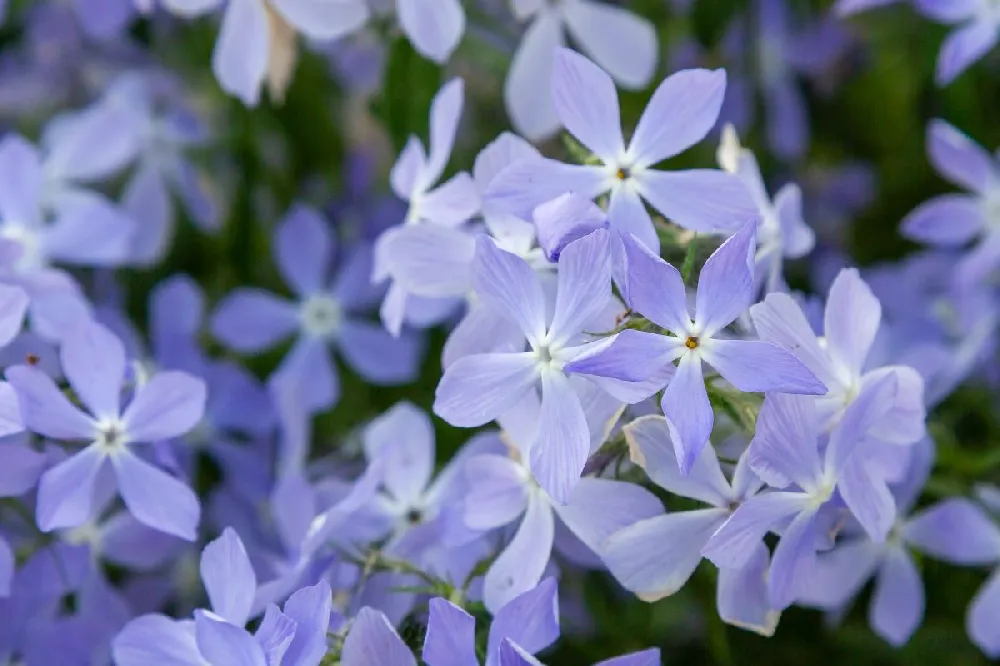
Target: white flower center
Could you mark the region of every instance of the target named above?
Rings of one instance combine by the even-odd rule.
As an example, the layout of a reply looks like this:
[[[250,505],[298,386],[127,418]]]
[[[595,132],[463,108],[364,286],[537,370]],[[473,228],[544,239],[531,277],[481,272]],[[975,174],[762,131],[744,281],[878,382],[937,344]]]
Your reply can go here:
[[[102,452],[106,455],[115,455],[125,450],[129,438],[124,425],[120,420],[115,420],[111,421],[103,421],[99,423],[95,439],[95,443]]]
[[[9,222],[4,222],[0,227],[0,239],[18,244],[21,250],[20,256],[14,264],[13,269],[19,273],[25,273],[42,267],[46,264],[37,232],[22,224]]]
[[[302,329],[308,336],[327,339],[333,337],[339,328],[342,320],[342,310],[340,305],[330,294],[316,294],[311,296],[302,303],[299,314]]]

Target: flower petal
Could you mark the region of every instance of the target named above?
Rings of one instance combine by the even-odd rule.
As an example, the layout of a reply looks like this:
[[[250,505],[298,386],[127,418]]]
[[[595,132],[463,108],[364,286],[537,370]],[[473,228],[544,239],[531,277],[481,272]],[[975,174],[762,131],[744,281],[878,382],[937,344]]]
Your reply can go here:
[[[90,519],[94,502],[95,484],[106,459],[105,455],[95,446],[89,446],[48,470],[42,476],[39,483],[36,517],[39,528],[45,533],[57,529],[76,527],[83,524]]]
[[[412,505],[417,502],[427,486],[434,471],[434,435],[433,426],[427,414],[411,403],[401,401],[372,421],[364,430],[363,439],[366,458],[370,461],[380,457],[385,460],[383,483],[386,490],[403,505]]]
[[[465,15],[459,0],[397,0],[397,11],[401,27],[419,54],[439,64],[443,64],[457,47],[465,30]]]
[[[463,357],[446,369],[435,393],[434,413],[449,423],[459,427],[478,427],[496,418],[517,402],[538,380],[539,372],[534,354],[529,353],[490,353]]]
[[[908,552],[901,547],[895,546],[888,549],[877,575],[875,588],[869,612],[869,621],[875,632],[892,645],[899,647],[905,644],[919,625],[924,613],[924,595],[923,584],[916,566]]]
[[[802,487],[810,487],[821,475],[821,463],[818,452],[819,418],[812,397],[772,393],[766,397],[759,413],[755,435],[746,454],[749,466],[761,479],[773,487],[782,488],[794,483]]]
[[[42,166],[37,149],[20,135],[11,133],[5,135],[0,144],[0,217],[7,221],[18,221],[22,224],[33,226],[40,221],[43,180]]]
[[[998,37],[996,23],[991,20],[975,20],[949,34],[940,48],[935,77],[936,82],[940,87],[951,83],[955,78],[982,57],[996,45]]]
[[[739,568],[747,565],[753,558],[755,549],[769,530],[777,524],[801,512],[807,505],[811,498],[806,493],[781,491],[756,495],[740,505],[725,523],[717,530],[701,553],[721,568]]]
[[[665,79],[657,88],[638,122],[629,147],[629,153],[636,167],[650,166],[685,150],[705,137],[715,124],[725,95],[726,75],[724,70],[691,69],[678,72]]]
[[[556,513],[569,529],[584,544],[598,555],[602,554],[605,543],[612,534],[625,527],[660,514],[664,511],[660,499],[641,486],[611,479],[584,477],[576,485],[567,504],[553,506]]]
[[[443,598],[438,597],[429,600],[429,614],[422,652],[422,659],[429,666],[479,666],[475,651],[475,618],[462,609]]]
[[[775,392],[810,395],[825,395],[828,388],[801,362],[789,352],[770,342],[747,340],[713,340],[703,345],[702,355],[705,361],[715,368],[728,381],[742,392]]]
[[[86,320],[64,339],[60,352],[61,363],[68,380],[76,393],[97,419],[117,419],[120,413],[120,394],[125,376],[126,364],[125,350],[121,341],[106,327],[92,320]]]
[[[559,635],[559,614],[558,587],[554,578],[546,578],[532,588],[515,597],[496,612],[490,628],[486,652],[490,655],[495,654],[502,640],[512,641],[525,650],[532,653],[541,651],[556,641]]]
[[[913,240],[937,246],[949,247],[962,245],[970,241],[984,229],[986,222],[980,203],[972,196],[961,194],[945,194],[933,198],[922,204],[908,214],[901,223],[901,230],[904,235]]]
[[[296,623],[295,635],[284,656],[285,663],[303,665],[318,664],[327,651],[327,635],[330,625],[332,605],[332,594],[329,584],[325,581],[321,581],[317,584],[295,591],[285,603],[283,609],[285,615]]]
[[[514,521],[526,510],[528,499],[527,474],[520,465],[506,456],[485,454],[472,457],[463,464],[463,472],[468,490],[463,512],[465,524],[474,529],[490,529],[506,525]]]
[[[552,321],[549,327],[549,344],[560,347],[576,338],[607,306],[612,297],[609,244],[609,233],[603,229],[599,229],[568,244],[561,253],[558,265],[558,288]]]
[[[834,380],[830,360],[826,352],[820,346],[816,335],[797,302],[789,294],[779,293],[771,293],[760,303],[753,305],[750,309],[750,315],[758,334],[762,340],[773,343],[795,355],[818,379],[829,386],[833,385]]]
[[[212,58],[212,69],[223,90],[238,97],[246,106],[255,107],[259,101],[260,89],[267,71],[269,56],[269,22],[263,0],[247,0],[242,2],[227,3]]]
[[[265,291],[253,288],[238,288],[226,296],[212,315],[209,325],[213,335],[234,350],[242,352],[253,352],[268,348],[289,335],[298,327],[298,315],[294,305]]]
[[[241,628],[214,618],[209,612],[199,609],[195,611],[196,640],[200,654],[213,666],[268,666],[263,650],[249,633]]]
[[[636,13],[617,6],[586,0],[578,0],[563,4],[562,9],[567,29],[583,51],[624,88],[639,89],[647,86],[655,72],[658,53],[656,32],[652,23]]]
[[[336,2],[331,2],[324,0],[270,0],[273,7],[292,25],[305,36],[314,40],[327,40],[331,41],[343,38],[360,29],[365,25],[370,17],[370,10],[364,0],[347,0]]]
[[[202,552],[200,564],[200,573],[214,613],[234,625],[242,627],[249,617],[257,582],[255,574],[241,539],[232,527],[226,527],[220,536],[205,546]]]
[[[856,269],[842,269],[830,287],[824,319],[825,338],[830,355],[856,376],[860,374],[879,327],[881,319],[881,305]]]
[[[675,375],[663,392],[661,406],[668,425],[682,475],[688,474],[709,438],[714,422],[714,415],[705,388],[700,359],[696,355],[686,354],[681,359]]]
[[[382,612],[365,606],[357,614],[344,641],[341,657],[342,666],[418,666],[412,653],[396,632]]]
[[[590,436],[585,413],[576,394],[565,376],[561,372],[549,370],[542,373],[542,401],[537,436],[530,448],[530,469],[540,485],[556,503],[564,504],[568,502],[584,468],[590,449]]]
[[[716,603],[720,617],[726,623],[753,631],[764,636],[772,636],[777,626],[781,612],[773,610],[770,603],[767,582],[769,563],[769,553],[764,543],[758,543],[749,560],[744,566],[737,568],[724,568],[719,570],[717,588]]]
[[[710,337],[736,319],[751,304],[754,280],[753,265],[753,252],[755,247],[756,225],[752,221],[742,226],[739,231],[724,242],[707,260],[700,273],[696,298],[695,321],[703,336]]]
[[[990,154],[953,126],[941,119],[934,119],[927,126],[927,150],[929,159],[937,171],[956,184],[976,192],[982,192],[997,178],[997,169]]]
[[[488,237],[480,236],[477,240],[473,281],[477,294],[489,303],[496,310],[518,324],[529,341],[536,341],[542,338],[546,331],[546,304],[541,285],[535,273],[524,259],[501,249]]]
[[[616,89],[611,77],[592,62],[580,54],[565,48],[556,51],[552,82],[552,97],[556,112],[566,129],[586,147],[606,163],[616,162],[623,154],[625,149],[620,124],[620,114]]]
[[[58,388],[49,376],[39,369],[27,366],[15,366],[7,369],[6,377],[16,391],[25,427],[44,436],[56,439],[85,440],[93,438],[95,434],[95,424],[92,418],[74,406]]]
[[[547,9],[540,12],[525,31],[513,56],[504,86],[504,101],[508,115],[515,130],[530,140],[537,141],[548,137],[555,133],[561,125],[550,96],[538,95],[538,91],[551,90],[556,49],[564,45],[562,21],[558,13]]]
[[[278,266],[285,280],[299,297],[307,296],[320,290],[325,282],[326,273],[331,262],[334,250],[334,239],[328,224],[316,209],[300,204],[292,208],[279,224],[275,234],[275,250]]]
[[[535,587],[541,578],[549,561],[554,537],[554,518],[549,503],[537,493],[530,496],[524,516],[513,539],[494,561],[484,577],[483,597],[486,607],[495,614],[511,600]]]
[[[200,517],[200,505],[197,497],[188,486],[165,472],[145,462],[130,452],[125,451],[112,456],[111,460],[115,468],[120,492],[123,500],[132,515],[145,525],[188,541],[194,541],[197,537],[197,530]]]
[[[188,630],[188,624],[159,614],[147,614],[130,621],[115,637],[111,645],[114,662],[122,666],[143,666],[156,663],[169,664],[173,666],[203,666],[204,660],[198,649],[194,633]]]
[[[932,557],[963,565],[989,565],[1000,561],[1000,530],[994,522],[979,506],[964,498],[949,498],[918,513],[905,523],[901,532],[907,543]]]
[[[424,348],[423,339],[412,331],[403,331],[396,338],[379,325],[358,319],[348,319],[343,322],[337,336],[338,348],[349,366],[363,379],[375,385],[396,385],[408,383],[419,375],[422,352]]]
[[[652,207],[673,223],[686,229],[703,233],[718,233],[734,230],[744,223],[757,218],[759,212],[749,192],[743,182],[736,176],[723,171],[708,169],[699,169],[672,171],[661,171],[649,169],[633,177],[640,186],[639,193]]]
[[[653,602],[675,593],[686,583],[702,559],[701,551],[712,535],[729,515],[726,510],[713,508],[660,515],[640,521],[611,535],[601,552],[602,559],[617,581],[644,601]]]
[[[796,516],[782,535],[773,555],[769,575],[770,604],[777,610],[785,610],[808,585],[808,577],[815,568],[818,527],[815,509],[806,509]]]
[[[122,416],[127,432],[133,441],[151,442],[178,436],[189,431],[202,419],[205,410],[206,390],[204,381],[186,373],[174,371],[165,371],[157,374],[139,389]]]

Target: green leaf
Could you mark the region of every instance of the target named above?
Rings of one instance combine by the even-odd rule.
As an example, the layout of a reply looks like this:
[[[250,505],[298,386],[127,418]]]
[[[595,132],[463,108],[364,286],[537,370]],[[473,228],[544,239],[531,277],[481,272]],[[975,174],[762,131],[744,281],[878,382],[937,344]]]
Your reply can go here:
[[[417,54],[406,38],[401,36],[392,41],[387,58],[385,80],[382,94],[374,103],[374,113],[383,120],[397,154],[402,149],[411,134],[426,135],[431,102],[442,84],[443,74],[439,66]]]

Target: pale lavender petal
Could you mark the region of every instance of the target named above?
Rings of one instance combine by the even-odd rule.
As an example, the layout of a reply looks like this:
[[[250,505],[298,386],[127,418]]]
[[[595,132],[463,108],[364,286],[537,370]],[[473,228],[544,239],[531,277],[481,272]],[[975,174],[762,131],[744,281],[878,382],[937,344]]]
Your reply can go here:
[[[1000,529],[979,506],[964,498],[949,498],[930,507],[913,516],[902,528],[902,536],[910,545],[933,557],[957,564],[968,565],[986,565],[1000,562]]]
[[[642,520],[611,535],[601,552],[602,560],[619,583],[644,601],[653,602],[675,593],[686,583],[702,559],[701,551],[713,534],[729,515],[725,509],[703,509],[662,515]]]
[[[552,321],[549,327],[548,340],[549,344],[560,347],[568,343],[584,331],[585,327],[604,311],[612,297],[608,231],[599,229],[567,245],[561,254],[558,265],[558,288]]]
[[[204,660],[198,649],[194,633],[185,623],[157,614],[149,614],[137,618],[128,623],[114,639],[112,643],[112,652],[115,663],[121,666],[142,666],[155,663],[169,664],[173,666],[203,666]]]
[[[945,23],[956,23],[964,21],[973,17],[982,5],[978,0],[915,0],[915,8],[925,15],[937,21]]]
[[[279,269],[287,283],[298,296],[303,297],[319,291],[325,283],[326,274],[334,252],[334,239],[329,225],[315,209],[304,205],[295,205],[279,224],[275,234],[275,252]]]
[[[861,277],[857,269],[842,269],[831,286],[828,296],[824,320],[824,327],[827,349],[832,357],[856,376],[860,374],[879,327],[881,319],[881,304]]]
[[[429,614],[422,652],[422,659],[429,666],[479,666],[475,651],[475,619],[465,611],[443,598],[438,597],[429,600]]]
[[[232,624],[243,627],[249,617],[256,586],[256,577],[243,543],[233,528],[227,527],[220,536],[205,546],[201,554],[200,573],[214,613]]]
[[[623,155],[625,148],[620,126],[620,115],[616,88],[610,76],[588,59],[569,49],[561,48],[556,52],[552,81],[552,97],[556,112],[566,129],[586,147],[606,163],[613,162]]]
[[[781,522],[801,512],[812,499],[808,494],[795,492],[773,492],[755,496],[743,503],[711,538],[701,553],[721,568],[739,568],[747,565],[751,560],[755,549],[769,530]]]
[[[536,586],[541,578],[549,561],[554,537],[554,517],[548,502],[537,494],[532,494],[522,521],[513,539],[491,565],[484,578],[483,596],[486,606],[495,614],[512,599]]]
[[[250,288],[238,288],[225,297],[211,317],[209,324],[212,334],[228,346],[239,352],[255,352],[272,346],[282,339],[290,335],[298,326],[298,314],[294,305],[262,290]]]
[[[329,584],[325,580],[315,585],[303,588],[292,594],[283,607],[284,614],[296,623],[295,635],[285,655],[285,663],[293,664],[297,666],[311,666],[320,662],[327,652],[327,634],[331,625],[332,596]]]
[[[550,96],[537,92],[551,90],[556,50],[564,45],[562,20],[557,11],[546,10],[540,12],[527,28],[513,56],[504,86],[504,103],[513,127],[521,134],[533,141],[541,140],[555,133],[561,125]]]
[[[817,536],[819,527],[815,509],[807,508],[796,517],[782,534],[774,553],[769,574],[770,603],[777,610],[782,610],[791,604],[802,591],[808,587],[809,577],[815,569]]]
[[[775,154],[786,159],[793,159],[801,156],[808,147],[809,133],[808,114],[804,97],[795,80],[785,75],[778,79],[770,82],[765,86],[766,93],[764,97],[767,113],[767,132],[768,142]]]
[[[945,40],[941,47],[939,54],[935,76],[936,83],[941,86],[949,84],[960,74],[982,57],[996,45],[998,37],[998,26],[994,20],[976,20],[953,31]]]
[[[590,438],[586,417],[579,400],[565,376],[560,371],[548,370],[541,374],[542,392],[542,404],[537,436],[530,449],[530,468],[539,484],[556,503],[566,504],[579,480],[589,454]]]
[[[322,0],[270,0],[271,4],[287,21],[308,38],[316,40],[336,40],[347,36],[362,28],[371,16],[368,6],[363,0],[348,0],[333,2]]]
[[[908,552],[903,548],[896,546],[888,549],[877,574],[875,588],[869,611],[869,622],[876,633],[891,644],[898,647],[904,645],[919,625],[924,613],[924,593],[922,581],[916,566]]]
[[[464,80],[456,77],[444,84],[433,99],[430,110],[430,147],[426,167],[421,175],[421,180],[418,184],[425,190],[440,177],[451,154],[464,103]],[[457,10],[461,15],[461,9],[456,1],[453,6],[446,6],[451,2],[440,3],[431,11],[428,6],[417,7],[414,5],[424,5],[428,0],[409,0],[411,7],[406,9],[414,9],[429,17],[431,22],[446,21],[450,20],[446,15]],[[460,37],[461,28],[455,37],[456,43]],[[400,6],[398,8],[401,13],[407,10]],[[464,25],[464,14],[460,18]],[[408,31],[404,22],[404,32]],[[408,33],[412,41],[414,35]],[[418,51],[421,45],[416,44]]]
[[[93,438],[95,431],[95,422],[71,403],[55,384],[51,378],[39,369],[27,366],[15,366],[7,369],[6,376],[9,382],[16,390],[25,427],[44,436],[56,439],[86,440]]]
[[[972,600],[966,616],[966,626],[967,632],[972,640],[988,657],[995,658],[1000,656],[1000,628],[997,624],[996,619],[1000,610],[1000,569],[996,569],[991,575]]]
[[[520,350],[524,348],[525,337],[517,325],[481,301],[470,306],[462,320],[451,332],[444,346],[442,357],[442,367],[446,369],[456,361],[467,356],[484,353]]]
[[[974,238],[985,228],[986,220],[979,201],[970,195],[958,194],[946,194],[933,198],[917,207],[904,218],[901,224],[901,232],[910,239],[936,246],[950,247],[963,245]]]
[[[633,309],[652,321],[680,336],[691,326],[691,319],[687,307],[687,294],[683,279],[677,269],[657,256],[654,252],[644,246],[634,236],[622,237],[626,253],[629,273],[629,296]]]
[[[488,237],[480,236],[477,240],[473,281],[477,294],[486,301],[497,311],[518,324],[527,338],[532,341],[540,340],[546,332],[546,310],[545,297],[537,275],[524,259],[498,248]]]
[[[43,184],[43,176],[41,164],[37,149],[20,135],[14,134],[6,134],[0,144],[0,217],[7,221],[18,221],[23,224],[33,226],[40,222],[41,210],[40,203]]]
[[[463,296],[471,290],[476,241],[474,236],[465,230],[437,224],[406,225],[389,230],[380,236],[376,245],[376,253],[387,264],[386,268],[399,285],[409,293],[429,297]]]
[[[127,433],[133,441],[152,442],[178,436],[187,432],[199,422],[204,414],[206,397],[205,381],[183,372],[166,371],[158,373],[140,388],[122,416]]]
[[[64,180],[89,181],[107,178],[122,169],[135,157],[141,146],[143,123],[146,119],[128,106],[113,99],[106,98],[87,109],[66,119],[58,125],[58,132],[50,133],[44,163],[46,173],[56,181]]]
[[[296,623],[288,617],[272,603],[266,607],[264,616],[253,637],[264,653],[266,662],[270,666],[280,666],[296,632]]]
[[[686,354],[680,361],[676,373],[662,394],[661,407],[668,424],[682,474],[688,474],[702,449],[707,444],[714,422],[714,416],[704,384],[700,359],[696,355]]]
[[[685,150],[705,137],[715,124],[725,95],[726,75],[724,70],[691,69],[678,72],[665,79],[656,89],[636,127],[629,146],[629,153],[636,167],[650,166]]]
[[[747,460],[750,467],[759,477],[771,486],[782,488],[794,483],[806,488],[821,477],[821,464],[818,451],[819,420],[814,402],[811,397],[773,393],[766,397],[759,413],[755,435],[747,452]]]
[[[870,468],[870,462],[859,456],[855,456],[844,466],[837,483],[837,488],[845,503],[872,540],[878,543],[884,542],[896,519],[896,507],[894,499],[884,479],[875,471]]]
[[[238,97],[246,106],[255,107],[259,101],[261,85],[266,75],[269,57],[269,21],[263,0],[246,0],[241,2],[231,2],[227,4],[212,57],[212,69],[223,90]]]
[[[566,193],[536,208],[532,216],[537,235],[538,244],[545,253],[549,261],[558,262],[562,252],[568,244],[581,238],[599,229],[607,227],[607,215],[589,199],[576,193]]]
[[[558,587],[554,578],[546,578],[531,589],[519,595],[506,604],[496,612],[491,626],[487,644],[487,655],[494,654],[503,640],[509,639],[525,650],[532,653],[541,651],[556,641],[559,635],[559,616]]]
[[[36,485],[41,475],[51,464],[49,458],[46,453],[37,451],[26,443],[7,443],[0,448],[4,461],[4,466],[0,473],[0,497],[16,497],[28,492]]]
[[[525,511],[528,501],[528,482],[526,470],[507,456],[487,454],[474,456],[464,463],[463,472],[468,490],[464,506],[464,521],[470,528],[483,530],[504,526],[515,520]]]
[[[397,11],[402,29],[409,39],[418,53],[440,64],[445,62],[458,45],[465,29],[465,15],[459,0],[397,0]]]
[[[817,337],[801,308],[790,295],[782,293],[771,293],[760,303],[753,305],[750,309],[751,318],[761,339],[776,344],[792,353],[818,378],[825,383],[832,385],[833,377],[830,361],[824,349],[820,347]]]
[[[525,220],[531,219],[533,211],[540,205],[568,192],[575,192],[590,199],[608,191],[608,176],[603,166],[566,164],[550,159],[527,158],[515,161],[493,179],[483,194],[484,205],[492,210],[505,212]]]
[[[527,652],[512,641],[508,639],[504,639],[497,650],[498,658],[497,666],[543,666],[540,662]]]
[[[743,225],[739,231],[724,242],[707,260],[699,276],[694,319],[703,336],[709,337],[729,324],[747,309],[751,302],[754,279],[752,256],[755,247],[756,223],[750,222]]]
[[[200,517],[200,506],[197,496],[188,486],[165,472],[150,465],[131,453],[126,451],[111,457],[115,470],[122,499],[134,517],[145,525],[188,541],[195,541]]]
[[[293,391],[304,408],[311,412],[326,410],[336,403],[340,395],[339,377],[324,340],[304,337],[298,340],[269,380],[271,384]]]
[[[747,563],[740,568],[724,568],[719,570],[717,587],[716,602],[720,618],[726,623],[753,631],[764,636],[772,636],[778,624],[780,612],[773,610],[770,603],[767,582],[770,555],[764,543],[758,543]]]
[[[28,294],[19,286],[14,285],[0,284],[0,347],[6,347],[21,331],[29,302]]]
[[[740,391],[749,392],[776,392],[811,395],[825,395],[828,388],[801,362],[789,352],[770,342],[746,340],[711,340],[702,345],[702,358]]]
[[[623,238],[634,238],[643,246],[655,252],[659,251],[660,241],[651,217],[637,191],[630,183],[612,191],[608,211],[608,220],[613,229]]]
[[[401,401],[370,423],[364,430],[363,439],[366,458],[371,461],[379,457],[385,458],[383,482],[385,489],[403,505],[411,505],[417,502],[427,486],[434,471],[434,435],[433,426],[427,414],[411,403]]]
[[[747,188],[737,176],[722,171],[709,169],[694,169],[690,170],[668,171],[647,170],[633,177],[640,186],[639,193],[650,205],[670,221],[686,229],[703,233],[716,233],[730,231],[738,228],[747,221],[756,219],[759,213]]]
[[[104,522],[101,526],[100,544],[102,557],[110,562],[136,570],[147,571],[161,567],[180,555],[182,549],[185,545],[183,541],[142,524],[126,511],[120,511]]]
[[[402,199],[408,202],[418,187],[418,180],[426,168],[426,158],[423,146],[418,138],[414,136],[410,136],[399,156],[391,169],[389,179],[393,192]]]
[[[44,230],[42,240],[47,256],[56,261],[69,264],[92,266],[104,266],[120,264],[130,257],[136,223],[119,208],[101,196],[94,195],[80,198],[78,203],[63,209],[53,224]]]
[[[774,206],[778,216],[782,239],[782,249],[784,257],[793,258],[800,258],[811,252],[815,245],[815,233],[811,227],[807,225],[803,217],[802,190],[797,184],[789,183],[782,187],[774,197]]]
[[[990,154],[953,126],[941,119],[934,119],[928,124],[927,135],[927,150],[929,159],[937,171],[956,184],[978,193],[983,192],[997,178],[997,169]]]
[[[39,528],[44,532],[65,528],[76,527],[84,523],[90,518],[94,501],[95,485],[99,473],[104,465],[106,457],[96,446],[89,446],[45,472],[40,479],[36,512],[36,518]]]
[[[720,466],[713,447],[705,446],[686,475],[682,474],[668,424],[662,416],[648,415],[636,419],[625,426],[623,430],[629,449],[631,460],[642,468],[657,485],[672,493],[722,507],[727,505],[732,492]]]
[[[521,159],[541,158],[541,154],[538,150],[522,137],[508,131],[504,131],[495,139],[479,152],[476,157],[473,169],[473,177],[478,188],[483,191],[496,176],[506,167]]]
[[[843,416],[831,433],[825,456],[825,467],[836,475],[842,470],[861,443],[865,442],[874,426],[889,414],[896,400],[898,383],[894,375],[887,374],[875,382],[865,386],[844,412]]]
[[[537,383],[539,374],[536,358],[532,353],[490,353],[463,357],[446,369],[435,393],[434,412],[448,423],[460,427],[478,427],[498,417],[514,404]]]
[[[615,480],[584,476],[576,485],[567,504],[553,507],[556,513],[577,538],[598,555],[602,554],[604,544],[612,534],[625,527],[660,514],[663,510],[660,500],[649,491],[638,485]]]
[[[120,397],[126,369],[125,349],[121,341],[107,328],[95,321],[86,321],[66,337],[60,350],[61,363],[68,380],[76,393],[97,419],[118,419],[120,406]]]
[[[396,338],[376,324],[356,319],[350,319],[343,322],[337,334],[339,349],[348,365],[361,377],[372,384],[383,385],[394,385],[403,384],[413,380],[419,373],[423,345],[422,340],[417,334],[405,330]]]
[[[659,666],[662,662],[659,648],[652,648],[650,649],[604,660],[593,666]]]
[[[199,609],[195,611],[196,637],[198,648],[204,658],[214,666],[268,666],[263,650],[251,636],[241,628],[215,618],[206,611]]]
[[[342,666],[418,666],[410,650],[400,638],[385,616],[375,609],[365,607],[360,610],[352,623],[343,646],[341,660]]]
[[[162,260],[168,249],[171,241],[174,223],[174,211],[166,181],[160,168],[147,162],[140,165],[129,180],[122,195],[121,204],[123,211],[135,221],[131,237],[131,258],[142,265],[152,265]]]
[[[427,220],[435,224],[451,226],[459,225],[465,222],[478,212],[481,206],[481,201],[479,193],[474,182],[468,173],[462,172],[422,196],[417,207],[420,219]]]
[[[655,74],[658,52],[656,32],[652,23],[641,16],[622,7],[586,0],[581,0],[565,5],[562,9],[566,26],[579,47],[616,81],[626,88],[639,89],[647,85]]]

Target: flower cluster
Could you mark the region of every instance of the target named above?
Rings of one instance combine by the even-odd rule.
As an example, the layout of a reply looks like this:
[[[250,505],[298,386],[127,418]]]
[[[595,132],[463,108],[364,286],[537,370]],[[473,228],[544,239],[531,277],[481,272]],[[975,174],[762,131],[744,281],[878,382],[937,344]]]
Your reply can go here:
[[[967,605],[965,632],[980,653],[1000,659],[1000,456],[961,441],[979,422],[994,436],[1000,324],[1000,168],[995,157],[942,117],[926,124],[929,165],[962,192],[936,194],[904,216],[899,234],[924,248],[898,261],[856,266],[846,226],[879,195],[867,164],[811,162],[811,109],[851,68],[863,36],[842,19],[887,0],[840,0],[828,16],[800,16],[793,2],[760,0],[720,21],[716,45],[659,24],[696,25],[693,1],[541,0],[47,0],[0,9],[0,355],[0,662],[30,666],[539,666],[544,663],[656,666],[684,641],[721,642],[719,663],[733,663],[726,636],[775,636],[784,615],[821,611],[836,626],[866,589],[870,630],[891,647],[905,647],[934,608],[924,589],[946,565],[995,570]],[[990,2],[916,0],[917,12],[956,27],[941,47],[934,85],[948,85],[988,52],[1000,34],[1000,10]],[[680,607],[688,623],[654,623],[655,609]],[[764,151],[753,152],[758,105]],[[656,79],[662,43],[671,73]],[[514,132],[488,122],[500,109]]]

